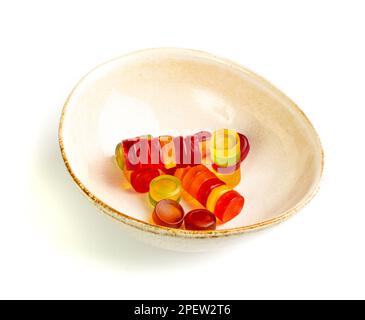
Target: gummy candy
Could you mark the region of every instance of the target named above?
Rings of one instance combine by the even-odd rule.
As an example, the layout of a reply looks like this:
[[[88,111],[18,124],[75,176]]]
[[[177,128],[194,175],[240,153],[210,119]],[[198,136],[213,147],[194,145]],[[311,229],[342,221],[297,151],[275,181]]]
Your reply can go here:
[[[201,164],[202,168],[199,173],[200,174],[196,174],[191,180],[189,188],[189,193],[195,198],[196,198],[200,188],[201,188],[202,184],[205,183],[205,182],[216,178],[216,175],[212,172],[209,170],[205,170],[205,167],[202,165]]]
[[[242,209],[244,205],[245,200],[244,199],[239,193],[234,190],[230,190],[219,197],[217,201],[215,206],[214,211],[215,216],[223,222],[226,222],[234,218]]]
[[[157,203],[153,211],[152,216],[154,222],[158,225],[173,228],[178,228],[182,225],[184,218],[184,211],[180,204],[174,200],[168,199],[163,199]]]
[[[125,161],[123,152],[122,143],[120,143],[116,146],[115,153],[115,158],[119,168],[122,170],[123,170],[125,165]]]
[[[142,193],[145,193],[149,191],[151,181],[155,178],[159,176],[160,174],[158,169],[150,168],[143,168],[132,171],[130,177],[130,182],[135,191]]]
[[[207,200],[210,193],[213,189],[222,185],[224,185],[224,182],[221,180],[217,178],[214,178],[203,183],[198,191],[196,199],[204,206],[206,207]]]
[[[212,158],[213,163],[217,164],[218,166],[227,167],[235,165],[240,161],[240,140],[239,136],[235,130],[222,129],[214,132],[211,139],[210,150]]]
[[[149,198],[152,205],[154,205],[161,200],[165,199],[169,199],[177,201],[180,201],[182,191],[181,184],[180,180],[174,176],[168,175],[160,175],[152,180],[150,184],[149,193]]]
[[[227,174],[215,172],[218,178],[225,182],[228,187],[233,188],[237,186],[240,182],[241,178],[241,168],[238,168],[238,169],[234,171],[231,173],[225,173]]]
[[[184,219],[184,221],[185,229],[190,230],[215,230],[216,228],[216,218],[214,214],[213,214],[209,211],[205,209],[196,209],[187,213]]]
[[[216,175],[203,165],[198,165],[198,166],[186,168],[183,174],[182,183],[184,190],[197,200],[218,218],[222,221],[227,222],[238,214],[239,214],[243,207],[244,203],[244,198],[237,192],[231,189],[226,183],[219,179]]]
[[[224,222],[228,221],[237,215],[242,210],[245,200],[240,194],[231,189],[241,181],[241,162],[247,157],[250,147],[247,137],[242,134],[230,129],[221,129],[214,132],[202,131],[191,136],[181,137],[165,136],[153,137],[149,135],[124,140],[115,148],[115,157],[118,167],[123,171],[126,178],[137,192],[149,192],[149,198],[152,205],[156,206],[160,201],[168,199],[178,202],[181,198],[182,188],[195,199],[208,209],[195,213],[191,217],[206,217],[210,222],[208,212]],[[188,219],[188,228],[195,230],[204,230],[205,227],[196,225]],[[210,171],[205,165],[209,165]],[[174,213],[177,209],[171,209]]]
[[[213,189],[210,193],[208,197],[206,207],[209,211],[213,212],[215,211],[215,207],[218,200],[223,194],[231,190],[225,183],[224,185],[222,185]]]

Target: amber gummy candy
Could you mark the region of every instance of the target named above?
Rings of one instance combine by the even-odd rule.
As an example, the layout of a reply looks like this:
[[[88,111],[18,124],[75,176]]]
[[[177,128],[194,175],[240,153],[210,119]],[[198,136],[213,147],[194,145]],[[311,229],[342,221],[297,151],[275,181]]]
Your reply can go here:
[[[180,204],[174,200],[168,199],[160,200],[156,205],[152,214],[153,221],[158,225],[173,228],[180,228],[183,222],[184,218],[184,211]]]

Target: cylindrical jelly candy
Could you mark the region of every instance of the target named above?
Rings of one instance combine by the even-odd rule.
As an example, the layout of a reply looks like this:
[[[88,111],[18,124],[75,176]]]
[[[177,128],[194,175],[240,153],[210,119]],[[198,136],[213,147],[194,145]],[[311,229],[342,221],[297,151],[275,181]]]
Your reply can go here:
[[[214,212],[215,212],[215,207],[218,200],[223,194],[231,190],[225,183],[224,185],[222,185],[213,189],[210,193],[208,197],[206,207],[209,211]]]
[[[127,167],[127,170],[135,170],[141,168],[150,167],[160,169],[168,169],[176,167],[180,168],[188,166],[193,166],[201,164],[211,164],[216,171],[223,174],[229,174],[236,170],[248,154],[250,147],[247,137],[242,134],[230,129],[221,129],[214,132],[213,135],[207,131],[201,131],[191,136],[181,137],[166,136],[154,137],[147,135],[124,140],[116,148],[117,161],[119,168]],[[212,163],[208,162],[211,157]]]
[[[160,175],[159,170],[154,168],[140,168],[142,169],[137,169],[131,172],[130,178],[130,182],[135,191],[142,193],[145,193],[149,191],[151,181]]]
[[[174,168],[176,167],[175,150],[174,145],[173,136],[170,136],[166,135],[164,136],[160,136],[159,139],[161,150],[161,155],[164,168],[169,169]]]
[[[118,166],[120,168],[124,175],[127,181],[130,183],[131,179],[131,174],[133,171],[127,169],[126,165],[125,164],[125,156],[122,143],[120,143],[116,146],[115,153],[115,159]]]
[[[239,193],[234,190],[230,190],[219,197],[217,201],[215,206],[214,211],[215,216],[223,222],[226,222],[234,218],[242,210],[245,201],[243,197]]]
[[[175,157],[176,165],[179,168],[185,167],[190,164],[191,160],[189,150],[185,143],[184,137],[180,136],[173,138],[174,146],[174,153]]]
[[[125,140],[117,145],[115,151],[115,156],[118,166],[123,172],[127,180],[137,192],[142,192],[140,193],[148,192],[150,183],[153,178],[159,176],[159,171],[155,168],[151,167],[135,166],[133,170],[129,169],[126,164],[126,160],[125,156],[133,146],[139,139],[136,138],[134,139]],[[124,143],[124,148],[122,147]]]
[[[240,169],[241,165],[241,162],[239,162],[234,165],[225,167],[215,164],[217,163],[212,163],[212,167],[214,171],[220,174],[224,175],[228,175],[232,174],[239,169]]]
[[[246,158],[249,151],[250,147],[247,137],[240,133],[236,133],[232,129],[232,132],[228,131],[229,132],[224,131],[223,136],[223,141],[228,140],[226,143],[227,147],[232,147],[234,145],[233,140],[237,141],[236,142],[236,147],[239,146],[239,153],[236,154],[236,158],[232,157],[228,158],[221,158],[217,157],[213,159],[212,167],[215,172],[219,178],[225,182],[228,186],[233,188],[238,185],[241,179],[241,162]],[[219,133],[220,137],[223,134],[216,131],[214,136]],[[229,141],[228,136],[232,136]],[[222,141],[219,143],[222,144]],[[224,137],[227,136],[227,138]]]
[[[243,162],[247,156],[250,150],[250,145],[247,137],[241,133],[238,133],[240,140],[240,162]]]
[[[168,199],[163,199],[157,203],[153,211],[152,216],[154,222],[158,225],[173,228],[178,228],[182,225],[184,218],[184,211],[180,204],[174,200]]]
[[[205,141],[209,141],[210,140],[212,135],[211,132],[207,131],[201,131],[193,135],[196,137],[197,137],[199,142]]]
[[[207,171],[207,168],[203,165],[199,165],[197,166],[191,167],[185,174],[183,178],[182,179],[182,184],[183,188],[187,190],[189,185],[191,184],[195,176],[196,176],[205,171]],[[188,192],[190,193],[189,190]]]
[[[192,135],[194,136],[187,136],[184,138],[184,142],[186,146],[190,149],[190,162],[187,164],[193,166],[198,165],[202,163],[202,157],[199,138],[200,139],[204,139],[203,138],[202,136]]]
[[[211,155],[213,163],[217,164],[218,166],[227,167],[234,165],[240,161],[240,140],[239,136],[235,130],[221,129],[214,132],[211,139]]]
[[[217,156],[213,157],[213,163],[220,167],[231,167],[236,166],[239,162],[240,164],[240,154],[238,153],[234,155],[229,157],[228,156],[224,157],[221,157]]]
[[[218,177],[220,179],[225,182],[228,187],[233,188],[237,186],[240,182],[241,178],[241,168],[239,168],[237,169],[231,173],[227,174],[224,174],[216,172],[216,174]]]
[[[250,150],[250,145],[248,140],[246,136],[240,133],[238,133],[238,134],[240,141],[240,161],[235,164],[236,165],[226,166],[221,166],[213,162],[212,167],[215,171],[220,173],[221,174],[231,174],[233,173],[240,168],[241,163],[244,161],[248,154]]]
[[[161,158],[160,149],[160,143],[159,138],[154,138],[150,135],[145,136],[138,137],[131,139],[127,139],[122,141],[122,147],[125,161],[125,165],[128,170],[134,170],[142,168],[153,168],[160,169],[163,165]]]
[[[197,200],[211,212],[215,214],[217,218],[222,219],[222,221],[226,222],[236,216],[242,209],[244,202],[244,198],[231,188],[221,180],[212,172],[210,172],[208,168],[203,165],[187,168],[186,169],[186,174],[184,171],[183,180],[183,184],[184,190]],[[225,196],[228,192],[229,196]]]
[[[214,214],[209,211],[205,209],[196,209],[187,213],[184,219],[184,221],[185,229],[190,230],[215,230],[216,228],[216,218]]]
[[[125,163],[124,155],[123,150],[122,143],[120,143],[116,146],[115,151],[115,157],[118,167],[122,170],[124,169]]]
[[[201,157],[199,143],[198,138],[194,136],[187,136],[185,137],[179,136],[173,138],[174,146],[174,150],[176,165],[179,168],[185,167],[189,165],[194,166],[201,163]]]
[[[161,200],[165,199],[169,199],[179,201],[181,197],[182,189],[180,180],[174,176],[168,175],[160,175],[152,180],[150,184],[149,194],[149,198],[152,205],[154,205]]]
[[[197,137],[199,145],[201,158],[201,163],[209,163],[208,158],[209,160],[210,154],[210,146],[211,132],[207,131],[201,131],[193,135],[196,137]]]
[[[220,163],[213,158],[212,167],[215,171],[221,174],[225,174],[228,175],[232,174],[237,170],[240,168],[241,164],[246,158],[250,150],[250,144],[246,136],[241,133],[237,133],[239,140],[239,145],[240,149],[239,156],[239,160],[234,163],[234,161],[228,161]]]
[[[151,137],[150,139],[149,137],[148,156],[148,161],[147,166],[153,168],[159,169],[163,169],[165,166],[164,167],[164,162],[162,158],[161,150],[161,146],[159,137]]]
[[[142,140],[138,137],[130,139],[126,139],[122,141],[122,146],[125,162],[125,166],[127,170],[133,170],[137,169],[141,167],[140,158],[147,159],[148,155],[148,148],[140,141]],[[144,147],[142,147],[142,144],[143,144]]]
[[[206,207],[207,200],[210,193],[213,189],[225,184],[223,181],[217,178],[214,178],[203,183],[198,191],[196,199],[204,206]]]
[[[189,187],[189,193],[195,198],[197,198],[197,195],[199,190],[204,182],[217,178],[215,174],[209,170],[203,170],[197,175],[196,175],[191,179]]]

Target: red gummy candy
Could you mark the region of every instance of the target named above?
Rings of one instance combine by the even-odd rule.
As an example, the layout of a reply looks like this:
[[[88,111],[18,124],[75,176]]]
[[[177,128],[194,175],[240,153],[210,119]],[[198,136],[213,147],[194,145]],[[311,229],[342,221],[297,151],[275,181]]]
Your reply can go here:
[[[142,169],[137,169],[132,172],[130,178],[130,182],[135,191],[142,193],[145,193],[149,191],[150,182],[156,177],[160,175],[159,170],[154,168],[140,168]]]
[[[240,213],[244,205],[245,199],[239,193],[234,190],[230,190],[222,195],[217,201],[214,211],[214,215],[223,222],[226,222],[232,219]]]
[[[190,230],[215,230],[216,228],[216,218],[214,214],[213,214],[209,211],[205,209],[195,209],[186,214],[185,218],[184,219],[185,229]]]
[[[248,140],[246,136],[240,133],[238,133],[240,140],[240,151],[241,155],[240,158],[240,162],[241,162],[246,158],[248,154],[250,149],[250,145]]]
[[[207,200],[210,193],[213,189],[220,186],[225,184],[223,181],[218,178],[214,178],[212,179],[207,181],[202,184],[197,194],[196,200],[197,199],[203,206],[206,206]]]

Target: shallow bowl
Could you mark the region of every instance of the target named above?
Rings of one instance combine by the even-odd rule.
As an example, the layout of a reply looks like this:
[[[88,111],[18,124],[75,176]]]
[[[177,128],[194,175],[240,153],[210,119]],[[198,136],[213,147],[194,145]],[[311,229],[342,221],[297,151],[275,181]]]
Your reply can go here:
[[[318,187],[323,167],[323,154],[319,138],[307,117],[290,99],[265,80],[240,65],[207,53],[182,49],[164,48],[140,51],[114,59],[95,68],[80,81],[68,97],[62,112],[59,131],[59,140],[62,156],[70,175],[84,194],[104,212],[120,222],[125,231],[150,244],[173,250],[198,251],[221,247],[235,241],[240,241],[246,232],[271,226],[286,219],[304,206],[314,195]],[[191,134],[205,129],[212,130],[221,128],[237,129],[249,138],[251,145],[250,153],[242,165],[242,180],[236,188],[247,200],[241,214],[229,222],[221,225],[214,231],[191,231],[161,227],[151,223],[151,209],[147,195],[133,192],[114,162],[113,155],[116,144],[124,139],[146,134],[159,135]],[[186,210],[195,205],[187,201],[182,201]]]

